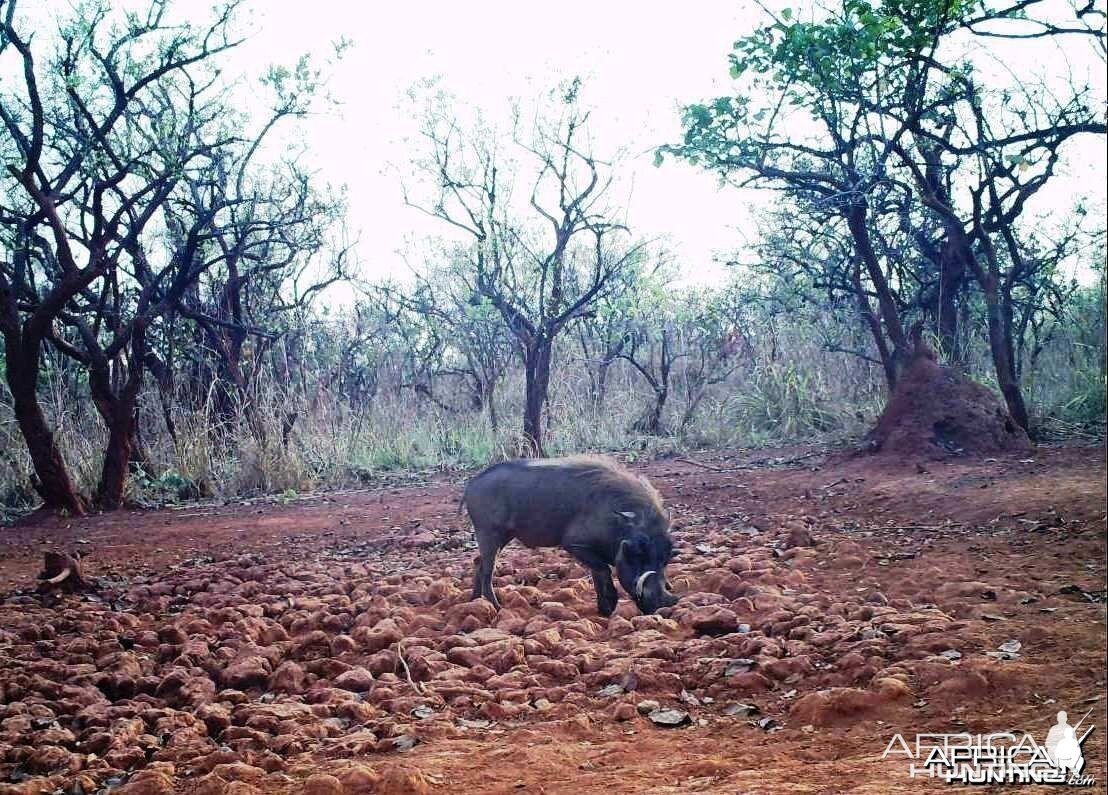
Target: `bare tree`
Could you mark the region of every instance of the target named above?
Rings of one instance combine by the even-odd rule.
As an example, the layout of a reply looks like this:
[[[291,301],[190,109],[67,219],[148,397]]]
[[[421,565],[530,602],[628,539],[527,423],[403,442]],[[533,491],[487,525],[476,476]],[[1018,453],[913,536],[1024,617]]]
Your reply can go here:
[[[298,305],[329,281],[325,278],[302,293],[286,289],[288,272],[305,272],[337,204],[319,199],[306,175],[294,167],[263,180],[253,158],[266,135],[280,119],[302,113],[314,76],[302,60],[294,75],[275,69],[268,78],[280,101],[255,135],[245,134],[247,118],[232,111],[228,86],[220,75],[218,56],[237,45],[232,33],[235,1],[221,8],[205,26],[175,24],[169,0],[152,0],[143,13],[115,14],[107,4],[89,6],[61,25],[56,55],[42,63],[21,30],[14,1],[1,6],[0,55],[14,54],[23,82],[0,97],[0,118],[8,133],[10,165],[0,210],[13,259],[0,270],[1,330],[13,355],[6,357],[8,382],[46,506],[80,512],[85,502],[76,491],[34,394],[44,341],[84,368],[93,402],[108,432],[100,479],[92,499],[97,508],[110,509],[120,506],[132,461],[138,456],[137,403],[146,369],[154,371],[164,397],[172,388],[173,373],[157,350],[157,342],[175,343],[173,318],[183,314],[202,326],[215,342],[239,341],[251,332],[244,294],[260,295],[260,273],[274,281],[270,311]],[[198,302],[207,279],[224,276],[221,309],[231,305],[230,317],[210,316]]]
[[[695,291],[682,296],[686,309],[681,328],[681,343],[686,352],[680,375],[685,394],[685,404],[678,427],[683,433],[689,428],[701,404],[712,386],[726,383],[743,364],[751,361],[751,348],[743,328],[743,306],[747,298],[732,285],[729,289],[718,290],[706,298]]]
[[[643,245],[625,243],[627,228],[611,219],[602,202],[611,181],[607,166],[590,152],[587,143],[588,113],[580,109],[577,97],[578,83],[574,80],[561,97],[562,116],[553,120],[538,118],[525,139],[517,133],[514,144],[534,167],[526,206],[513,204],[511,196],[515,175],[505,170],[490,131],[477,129],[467,133],[440,107],[429,110],[422,130],[430,156],[417,164],[434,183],[434,196],[428,204],[409,203],[463,232],[470,241],[464,252],[466,286],[493,306],[516,341],[525,371],[523,437],[526,448],[533,454],[543,455],[543,415],[549,391],[554,341],[573,321],[590,312],[595,302],[619,284],[617,276],[637,260]]]
[[[15,0],[0,4],[0,56],[14,55],[22,80],[0,94],[0,118],[7,132],[7,170],[0,213],[11,258],[0,265],[0,331],[5,337],[7,378],[20,427],[35,469],[38,489],[47,507],[79,513],[86,508],[70,477],[36,395],[43,343],[48,341],[89,368],[90,387],[110,434],[96,501],[105,507],[118,506],[130,452],[135,398],[141,385],[147,328],[195,273],[190,264],[172,260],[158,268],[147,258],[143,243],[159,210],[178,186],[182,174],[217,151],[223,141],[202,132],[211,129],[213,84],[205,64],[237,43],[230,36],[230,20],[236,4],[231,2],[207,25],[189,30],[168,23],[168,2],[154,0],[143,15],[133,15],[126,26],[112,27],[107,7],[95,7],[92,17],[62,25],[58,54],[43,67],[17,19]],[[159,149],[149,133],[149,112],[167,95],[191,105],[172,119],[183,143],[169,150]],[[63,325],[73,336],[58,332]]]
[[[292,149],[276,163],[259,163],[259,151],[283,121],[305,116],[320,85],[320,74],[302,57],[293,70],[271,67],[263,81],[272,96],[271,108],[251,133],[242,136],[237,146],[187,181],[187,201],[167,207],[166,220],[174,246],[183,245],[190,218],[199,211],[213,214],[205,237],[208,248],[216,250],[215,264],[175,302],[175,311],[192,322],[198,333],[190,355],[203,358],[200,369],[212,371],[199,391],[206,393],[210,384],[214,387],[219,415],[228,420],[242,415],[259,438],[264,433],[255,415],[252,391],[253,366],[280,337],[289,318],[303,311],[325,289],[349,276],[351,246],[335,233],[346,203],[317,182],[300,161],[300,152]]]
[[[445,379],[460,380],[469,397],[469,410],[486,412],[492,429],[500,427],[495,390],[512,356],[514,338],[509,333],[499,312],[485,296],[473,291],[458,266],[446,265],[415,274],[415,284],[407,287],[393,284],[377,285],[373,292],[376,301],[397,324],[398,329],[405,329],[412,348],[425,347],[429,355],[424,357],[420,376],[413,386],[422,397],[451,412],[457,410],[432,393],[434,381]]]

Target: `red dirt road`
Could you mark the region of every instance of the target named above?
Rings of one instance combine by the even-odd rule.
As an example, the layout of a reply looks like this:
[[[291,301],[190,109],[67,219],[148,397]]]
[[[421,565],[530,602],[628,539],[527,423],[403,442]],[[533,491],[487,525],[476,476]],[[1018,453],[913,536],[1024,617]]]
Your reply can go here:
[[[468,601],[473,553],[469,525],[457,512],[458,483],[438,479],[426,484],[274,502],[46,520],[0,531],[0,778],[0,792],[93,791],[122,784],[119,792],[766,792],[916,792],[928,783],[908,778],[906,761],[880,758],[894,733],[1028,730],[1040,743],[1060,708],[1096,727],[1083,747],[1093,791],[1105,792],[1105,449],[1039,449],[1030,458],[917,464],[827,459],[803,449],[652,462],[633,467],[649,476],[674,512],[677,553],[668,574],[683,600],[658,616],[640,617],[625,598],[612,619],[600,619],[587,573],[556,551],[505,550],[496,569],[502,612]],[[45,549],[85,550],[85,571],[103,582],[100,597],[44,597],[31,591]],[[659,729],[635,709],[645,699],[690,713],[690,725]],[[1008,641],[1020,642],[1014,655],[998,651]],[[1050,791],[1026,786],[992,791]]]

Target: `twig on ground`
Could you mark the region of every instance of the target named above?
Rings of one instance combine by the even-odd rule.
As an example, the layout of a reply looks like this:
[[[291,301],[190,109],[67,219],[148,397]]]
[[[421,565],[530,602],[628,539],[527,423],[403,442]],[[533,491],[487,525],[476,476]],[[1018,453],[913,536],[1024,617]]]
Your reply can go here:
[[[686,457],[679,457],[674,460],[713,471],[723,473],[743,471],[763,468],[769,466],[787,466],[817,456],[826,454],[826,450],[816,450],[786,459],[767,458],[756,460],[746,464],[741,464],[730,467],[719,467]]]
[[[734,470],[722,468],[700,462],[694,459],[681,457],[676,459],[677,461],[690,464],[696,466],[713,471],[720,472],[734,471]]]
[[[408,666],[404,658],[402,651],[402,646],[403,640],[397,641],[397,657],[399,662],[403,669],[405,677],[414,690],[421,695],[426,695],[420,684],[415,682],[412,677]]]

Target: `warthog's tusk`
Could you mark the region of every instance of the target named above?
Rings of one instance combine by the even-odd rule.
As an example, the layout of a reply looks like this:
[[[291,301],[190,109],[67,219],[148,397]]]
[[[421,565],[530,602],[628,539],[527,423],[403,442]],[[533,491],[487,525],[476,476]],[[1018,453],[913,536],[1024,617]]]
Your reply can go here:
[[[635,593],[636,597],[641,599],[643,595],[643,588],[646,578],[651,575],[655,575],[658,573],[652,569],[648,571],[644,572],[637,578],[635,586]]]
[[[70,576],[71,572],[71,568],[66,568],[62,573],[46,580],[47,583],[52,584],[59,584],[65,580]]]

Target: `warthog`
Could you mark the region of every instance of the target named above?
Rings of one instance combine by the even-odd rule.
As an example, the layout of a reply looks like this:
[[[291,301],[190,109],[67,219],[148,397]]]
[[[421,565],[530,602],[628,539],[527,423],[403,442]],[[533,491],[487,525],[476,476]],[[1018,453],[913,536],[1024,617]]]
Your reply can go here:
[[[483,596],[500,608],[492,583],[496,555],[513,537],[529,548],[560,546],[591,571],[597,594],[599,612],[606,617],[614,611],[619,598],[610,572],[613,565],[621,585],[645,614],[677,602],[663,571],[674,550],[669,534],[670,519],[658,493],[645,478],[635,476],[612,460],[591,455],[554,459],[523,459],[493,465],[472,479],[465,489],[463,503],[473,523],[480,554],[474,582],[473,599]]]

